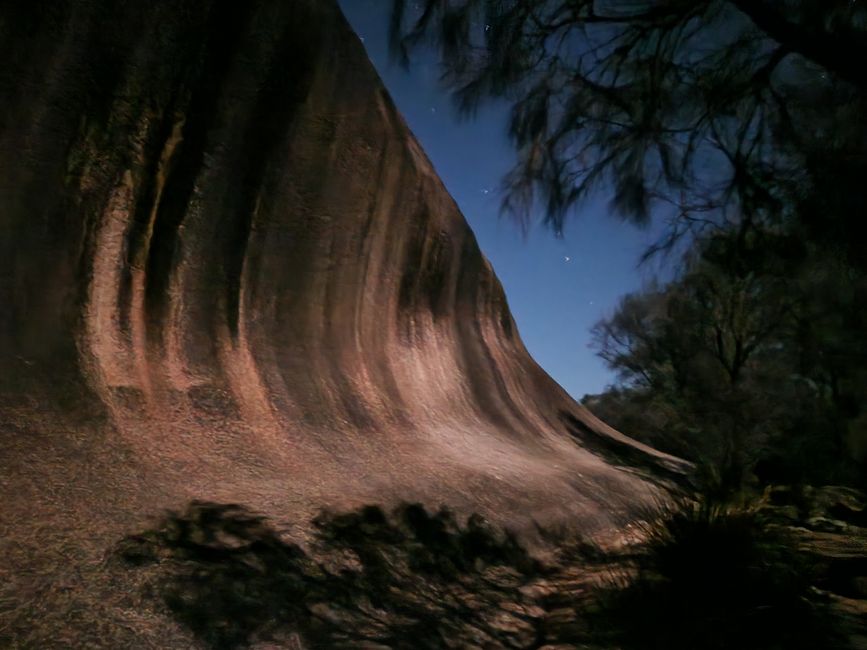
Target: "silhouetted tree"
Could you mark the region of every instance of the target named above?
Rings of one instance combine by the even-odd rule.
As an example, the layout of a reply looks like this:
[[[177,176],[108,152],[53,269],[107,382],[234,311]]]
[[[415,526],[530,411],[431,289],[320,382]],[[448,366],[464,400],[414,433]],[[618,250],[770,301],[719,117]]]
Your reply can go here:
[[[866,286],[862,274],[821,248],[779,233],[755,231],[742,243],[738,231],[700,241],[684,272],[668,285],[625,296],[613,316],[598,323],[593,332],[600,356],[618,373],[619,385],[602,395],[585,398],[585,403],[613,425],[666,450],[708,463],[730,487],[738,487],[748,469],[761,460],[760,471],[770,480],[853,480],[857,475],[851,459],[859,454],[849,439],[861,425],[867,389],[865,366],[867,351],[862,335],[867,311],[862,300]]]
[[[544,203],[546,222],[560,233],[566,212],[601,184],[613,186],[612,206],[622,215],[640,223],[648,219],[652,209],[668,206],[672,224],[659,246],[669,246],[687,231],[739,224],[746,231],[757,221],[777,223],[797,213],[808,196],[815,198],[829,187],[865,196],[853,168],[865,169],[865,128],[852,129],[852,121],[862,115],[867,82],[867,6],[847,0],[523,0],[394,0],[391,27],[393,51],[406,62],[412,49],[427,42],[437,45],[445,79],[463,113],[472,113],[485,99],[498,98],[512,102],[510,135],[518,154],[517,164],[505,180],[505,208],[526,219],[537,197]],[[826,164],[832,159],[849,172],[829,176]],[[855,219],[839,214],[840,222],[851,227]]]

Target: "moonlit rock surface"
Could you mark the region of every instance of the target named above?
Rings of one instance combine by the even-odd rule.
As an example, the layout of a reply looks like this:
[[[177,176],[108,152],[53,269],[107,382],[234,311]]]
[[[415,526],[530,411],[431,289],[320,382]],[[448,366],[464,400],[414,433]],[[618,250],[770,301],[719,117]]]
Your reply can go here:
[[[651,483],[634,466],[677,468],[677,462],[622,437],[581,408],[533,362],[521,342],[500,285],[458,209],[390,100],[360,44],[331,0],[113,2],[106,0],[40,2],[5,4],[0,21],[0,436],[0,526],[3,532],[0,597],[31,598],[63,567],[75,589],[92,589],[85,566],[147,517],[197,498],[242,503],[298,528],[319,508],[413,499],[481,513],[505,523],[569,520],[591,535],[617,529],[655,494]]]

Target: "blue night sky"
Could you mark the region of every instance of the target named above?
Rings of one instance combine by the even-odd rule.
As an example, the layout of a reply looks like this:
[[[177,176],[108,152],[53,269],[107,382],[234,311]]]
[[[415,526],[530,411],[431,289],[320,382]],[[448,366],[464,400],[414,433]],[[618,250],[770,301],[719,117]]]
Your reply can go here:
[[[613,375],[589,347],[591,327],[601,318],[611,315],[621,295],[639,289],[651,276],[653,268],[637,268],[639,256],[652,241],[653,234],[620,221],[609,213],[605,195],[587,205],[567,223],[563,239],[557,239],[551,231],[535,225],[525,239],[518,224],[499,215],[499,180],[514,162],[514,153],[506,137],[507,106],[494,104],[482,109],[473,120],[458,120],[449,97],[438,82],[438,69],[432,56],[416,55],[408,72],[389,59],[387,39],[389,0],[339,0],[345,14],[364,43],[370,57],[398,107],[473,229],[481,247],[501,280],[524,343],[537,362],[577,400],[587,393],[598,393],[613,381]]]

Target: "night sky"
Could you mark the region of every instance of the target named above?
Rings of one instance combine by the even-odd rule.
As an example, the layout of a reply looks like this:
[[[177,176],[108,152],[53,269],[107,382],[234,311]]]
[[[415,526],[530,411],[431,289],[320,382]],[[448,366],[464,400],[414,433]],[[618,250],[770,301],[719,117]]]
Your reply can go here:
[[[409,72],[389,59],[387,43],[389,0],[339,0],[343,10],[367,48],[368,53],[398,107],[466,217],[482,248],[503,284],[523,341],[534,358],[575,398],[599,392],[615,379],[590,347],[590,329],[597,320],[611,314],[621,295],[638,289],[652,276],[653,268],[638,267],[639,256],[653,239],[653,234],[622,222],[609,213],[604,190],[568,223],[562,240],[537,224],[525,239],[518,224],[499,215],[499,181],[515,159],[506,135],[507,105],[490,105],[471,120],[458,119],[449,98],[438,82],[438,70],[432,55],[416,54]]]

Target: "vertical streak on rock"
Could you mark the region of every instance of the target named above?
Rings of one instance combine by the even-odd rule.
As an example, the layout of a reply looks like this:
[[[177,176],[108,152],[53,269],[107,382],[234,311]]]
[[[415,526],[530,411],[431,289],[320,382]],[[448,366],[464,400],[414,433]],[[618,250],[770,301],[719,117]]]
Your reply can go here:
[[[182,142],[185,119],[183,115],[176,115],[171,132],[164,144],[160,154],[154,181],[153,199],[136,256],[131,262],[131,291],[128,316],[132,351],[139,383],[146,395],[151,395],[151,381],[148,363],[147,321],[145,295],[147,281],[144,260],[148,259],[153,236],[154,227],[173,160],[178,147]],[[182,383],[175,370],[181,364],[169,354],[170,375],[175,379],[176,384]]]
[[[92,364],[98,391],[103,396],[109,396],[111,388],[129,385],[131,376],[128,356],[122,346],[119,334],[117,290],[123,265],[123,244],[127,228],[127,208],[133,194],[132,175],[128,169],[110,196],[105,210],[100,219],[100,227],[95,237],[92,277],[83,319],[85,324],[85,345],[88,365]]]
[[[249,298],[247,291],[256,282],[250,269],[250,259],[245,255],[239,275],[238,286],[236,329],[231,336],[226,323],[226,334],[220,337],[220,348],[221,366],[244,419],[251,424],[261,426],[263,431],[270,435],[277,429],[277,422],[268,396],[268,392],[259,370],[250,346],[248,304]],[[251,236],[254,231],[261,200],[261,195],[256,200],[251,213]],[[284,438],[273,442],[288,444],[288,440]]]
[[[315,55],[318,29],[313,25],[301,35],[297,29],[286,27],[270,61],[267,75],[258,91],[255,105],[246,129],[241,157],[242,176],[237,188],[236,207],[230,223],[232,229],[225,241],[224,257],[226,314],[228,327],[233,338],[238,335],[241,285],[240,281],[249,239],[253,213],[260,189],[263,185],[270,185],[271,171],[268,167],[279,147],[286,146],[286,135],[292,127],[300,105],[307,99],[315,71]],[[293,16],[296,21],[309,17],[300,12]]]
[[[214,122],[215,112],[227,73],[247,23],[257,4],[252,2],[216,2],[210,8],[209,27],[199,70],[194,80],[176,164],[166,180],[154,221],[145,274],[144,304],[147,314],[148,340],[157,343],[164,343],[160,326],[171,306],[169,289],[179,254],[180,239],[179,232],[195,190],[195,180],[203,164],[208,135]]]

